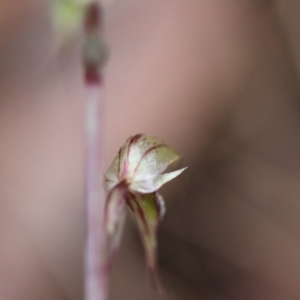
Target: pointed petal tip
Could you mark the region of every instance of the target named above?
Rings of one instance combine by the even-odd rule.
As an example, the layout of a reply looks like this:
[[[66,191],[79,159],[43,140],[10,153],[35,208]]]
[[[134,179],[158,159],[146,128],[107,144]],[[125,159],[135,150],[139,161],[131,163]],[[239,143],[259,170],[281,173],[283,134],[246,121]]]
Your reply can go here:
[[[137,181],[137,180],[132,182],[129,187],[132,191],[137,192],[144,194],[152,193],[157,191],[158,190],[166,183],[170,181],[180,175],[187,167],[183,168],[175,171],[163,174],[160,175],[155,177],[146,178],[143,180]]]
[[[165,286],[157,269],[157,267],[148,267],[149,277],[150,275],[151,284],[152,284],[154,288],[157,292],[160,297],[162,297],[166,294],[166,290]]]
[[[183,168],[178,170],[163,174],[159,176],[160,186],[160,187],[164,184],[174,179],[180,175],[183,171],[187,169],[187,167],[185,167]]]

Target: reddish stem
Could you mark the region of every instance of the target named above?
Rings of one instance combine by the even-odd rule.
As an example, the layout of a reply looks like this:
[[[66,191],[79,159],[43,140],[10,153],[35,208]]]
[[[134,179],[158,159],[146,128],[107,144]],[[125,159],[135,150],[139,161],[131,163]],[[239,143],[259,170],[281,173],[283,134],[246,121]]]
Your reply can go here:
[[[108,300],[108,277],[107,262],[105,250],[105,240],[103,224],[105,198],[101,183],[102,179],[103,163],[102,159],[103,155],[102,151],[103,143],[103,108],[104,104],[103,93],[103,84],[100,71],[100,65],[99,60],[93,60],[84,52],[83,58],[86,93],[86,101],[87,110],[86,121],[87,125],[86,132],[86,214],[87,226],[85,256],[85,300]],[[100,19],[100,7],[96,4],[91,4],[87,12],[85,27],[85,44],[90,43],[90,36],[98,36],[101,28]]]

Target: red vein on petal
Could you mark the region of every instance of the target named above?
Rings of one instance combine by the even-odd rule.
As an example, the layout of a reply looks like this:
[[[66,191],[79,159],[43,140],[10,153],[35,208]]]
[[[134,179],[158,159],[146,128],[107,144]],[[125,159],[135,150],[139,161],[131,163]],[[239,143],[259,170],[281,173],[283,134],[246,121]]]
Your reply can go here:
[[[143,224],[144,224],[145,233],[146,235],[150,235],[150,229],[149,229],[145,215],[141,207],[133,194],[130,194],[131,197],[130,198],[136,205],[138,213],[141,219]],[[131,209],[132,209],[134,213],[135,211],[132,205],[129,205]]]
[[[122,197],[123,199],[126,192],[127,188],[126,184],[123,182],[121,182],[118,184],[111,190],[109,192],[107,195],[107,196],[104,209],[104,224],[106,225],[108,221],[108,207],[111,201],[112,199],[113,201],[113,195],[118,189],[120,193],[120,200]],[[122,204],[119,201],[118,205]]]
[[[160,144],[155,146],[154,146],[146,150],[142,156],[135,169],[133,174],[135,175],[136,172],[142,161],[145,157],[146,156],[150,153],[158,148],[165,146],[166,145]]]
[[[132,204],[130,200],[130,197],[127,196],[125,199],[127,204],[134,214],[134,206],[133,208]]]
[[[123,147],[121,147],[118,152],[118,160],[119,158],[118,165],[118,176],[120,174],[120,170],[121,160],[121,155]]]
[[[142,134],[136,134],[136,135],[131,137],[128,144],[127,150],[125,163],[122,176],[124,176],[124,175],[127,171],[129,162],[129,158],[131,149],[131,147],[135,145],[140,138],[141,138]]]
[[[129,156],[130,152],[132,146],[137,143],[137,142],[140,138],[142,135],[143,134],[138,134],[134,136],[130,139],[128,146],[127,157],[127,161],[129,160]]]
[[[107,182],[114,182],[114,180],[112,180],[105,178],[104,180]]]

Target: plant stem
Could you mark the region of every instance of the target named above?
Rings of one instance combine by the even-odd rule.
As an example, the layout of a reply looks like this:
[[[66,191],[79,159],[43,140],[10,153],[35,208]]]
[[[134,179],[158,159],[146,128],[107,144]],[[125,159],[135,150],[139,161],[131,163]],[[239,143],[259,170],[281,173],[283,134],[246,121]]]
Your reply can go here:
[[[105,200],[104,193],[102,188],[103,154],[102,150],[103,146],[103,118],[104,114],[103,110],[104,106],[103,85],[100,69],[102,63],[100,33],[101,26],[100,21],[100,7],[96,4],[91,4],[87,11],[85,26],[85,33],[84,64],[86,96],[86,122],[87,126],[86,131],[86,213],[87,227],[85,253],[85,300],[108,300],[108,272],[105,247],[105,238],[103,224],[103,216]]]

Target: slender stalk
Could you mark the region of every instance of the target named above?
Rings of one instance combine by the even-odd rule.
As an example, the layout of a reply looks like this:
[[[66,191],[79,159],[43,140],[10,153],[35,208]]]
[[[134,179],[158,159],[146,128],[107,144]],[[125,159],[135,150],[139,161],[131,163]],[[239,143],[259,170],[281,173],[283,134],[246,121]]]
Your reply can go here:
[[[86,93],[86,122],[87,126],[86,131],[86,214],[87,226],[85,256],[85,300],[108,300],[108,272],[105,247],[105,239],[103,225],[103,216],[105,200],[104,194],[102,188],[102,182],[103,164],[102,159],[103,155],[102,151],[103,145],[103,110],[104,106],[103,85],[100,69],[103,59],[103,50],[99,32],[101,28],[100,12],[100,7],[96,4],[91,4],[87,11],[85,25],[85,45],[83,54],[84,74]]]

